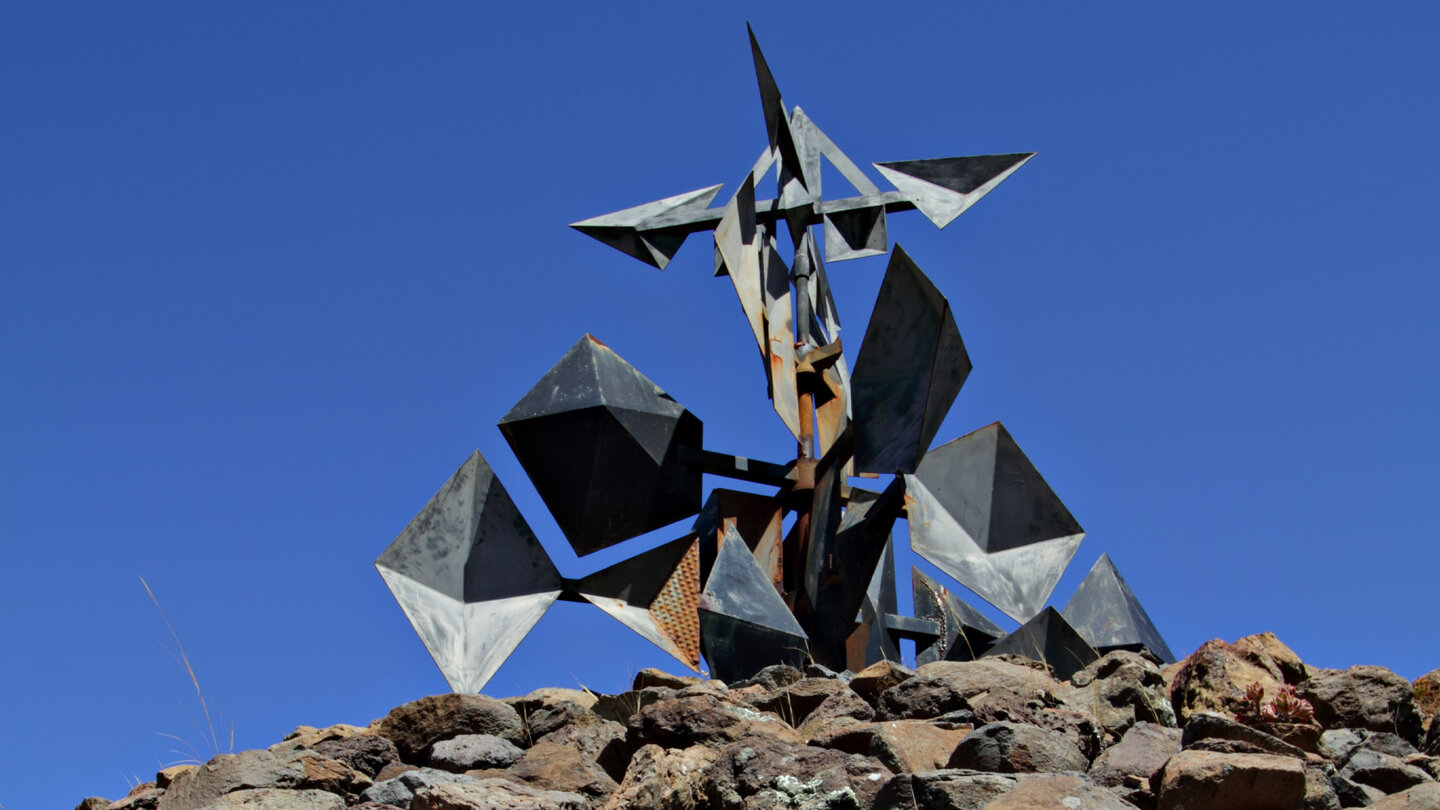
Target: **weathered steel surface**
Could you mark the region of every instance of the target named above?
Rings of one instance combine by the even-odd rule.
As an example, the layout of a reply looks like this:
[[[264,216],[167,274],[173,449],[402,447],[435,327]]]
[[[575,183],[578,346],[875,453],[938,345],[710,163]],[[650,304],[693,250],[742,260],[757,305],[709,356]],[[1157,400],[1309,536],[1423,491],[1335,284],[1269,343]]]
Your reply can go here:
[[[640,554],[583,578],[574,587],[586,599],[693,669],[699,666],[698,604],[700,587],[699,562],[699,542],[693,534]]]
[[[1059,680],[1069,680],[1074,674],[1099,658],[1099,654],[1080,635],[1053,607],[1048,607],[1015,631],[997,642],[983,657],[1007,654],[1018,655],[1049,664]]]
[[[685,449],[702,447],[702,422],[605,345],[586,334],[499,423],[499,427],[574,550],[582,556],[697,513],[701,504],[701,472],[681,458]]]
[[[720,544],[732,529],[751,551],[761,569],[778,590],[781,586],[783,545],[782,526],[784,510],[778,498],[760,494],[718,488],[713,490],[694,522],[692,530],[701,540],[700,551],[700,569],[703,577],[708,577]]]
[[[884,278],[851,379],[855,423],[855,466],[858,471],[881,473],[914,473],[972,367],[946,299],[897,244]]]
[[[1102,653],[1121,648],[1136,651],[1143,647],[1166,663],[1173,662],[1175,657],[1138,600],[1107,554],[1102,554],[1064,608],[1061,613],[1089,644]]]
[[[917,663],[922,664],[940,660],[968,661],[981,657],[1005,632],[999,626],[918,569],[912,567],[912,590],[914,612],[917,617],[935,620],[943,629],[934,645],[917,650]]]
[[[713,676],[728,681],[746,677],[773,663],[803,664],[808,654],[807,636],[733,527],[727,531],[699,600],[701,645]]]
[[[560,594],[562,578],[482,455],[477,451],[471,455],[376,561],[376,567],[450,686],[457,691],[479,691]]]
[[[1027,621],[1041,610],[1083,538],[1083,530],[999,422],[930,451],[914,475],[908,475],[908,518],[912,547],[923,557],[1017,621]]]
[[[961,157],[872,164],[929,219],[939,228],[943,228],[1033,157],[1034,153]]]

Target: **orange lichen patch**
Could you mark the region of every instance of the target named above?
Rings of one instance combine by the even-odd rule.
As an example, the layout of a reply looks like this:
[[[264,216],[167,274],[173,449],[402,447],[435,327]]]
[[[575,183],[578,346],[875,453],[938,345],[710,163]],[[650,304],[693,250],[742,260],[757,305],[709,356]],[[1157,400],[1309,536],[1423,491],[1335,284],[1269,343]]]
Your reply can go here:
[[[698,669],[700,657],[698,605],[700,593],[699,571],[700,567],[698,540],[690,548],[659,592],[649,610],[658,628],[668,636],[676,647],[683,655],[683,660],[693,669]]]

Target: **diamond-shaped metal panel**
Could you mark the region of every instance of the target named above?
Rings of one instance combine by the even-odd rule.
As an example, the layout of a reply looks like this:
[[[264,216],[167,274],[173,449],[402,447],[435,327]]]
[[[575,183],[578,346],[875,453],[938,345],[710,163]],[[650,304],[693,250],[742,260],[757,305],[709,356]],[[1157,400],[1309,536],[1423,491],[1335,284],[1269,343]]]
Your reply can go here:
[[[918,618],[930,619],[940,624],[942,632],[936,643],[917,651],[917,663],[922,664],[940,660],[967,661],[976,659],[990,649],[997,640],[1005,635],[1003,629],[918,569],[912,566],[912,588],[914,615]]]
[[[562,578],[482,455],[477,451],[469,458],[374,563],[453,690],[460,692],[478,692],[559,595]]]
[[[854,466],[858,472],[893,473],[914,473],[972,367],[946,299],[898,245],[894,249],[851,377],[855,443]]]
[[[702,422],[605,345],[586,334],[499,423],[499,427],[574,550],[582,556],[695,514],[701,506],[701,472],[681,459],[684,450],[702,448]]]
[[[586,599],[693,669],[698,669],[700,654],[698,608],[700,587],[699,564],[699,543],[694,535],[688,535],[587,576],[575,584],[575,589]]]
[[[1012,633],[997,642],[983,657],[1007,654],[1018,655],[1049,664],[1059,680],[1069,680],[1074,674],[1098,659],[1099,655],[1053,607],[1048,607]]]
[[[1027,621],[1041,610],[1083,538],[1083,530],[1002,426],[998,422],[930,451],[914,475],[907,475],[911,543],[916,552],[1017,621]]]
[[[1064,608],[1061,613],[1091,646],[1104,653],[1118,648],[1138,651],[1142,646],[1166,663],[1175,661],[1173,653],[1107,554],[1102,554]]]
[[[712,676],[728,682],[746,677],[771,664],[780,663],[803,664],[809,654],[806,635],[733,526],[721,544],[699,602],[702,648]]]

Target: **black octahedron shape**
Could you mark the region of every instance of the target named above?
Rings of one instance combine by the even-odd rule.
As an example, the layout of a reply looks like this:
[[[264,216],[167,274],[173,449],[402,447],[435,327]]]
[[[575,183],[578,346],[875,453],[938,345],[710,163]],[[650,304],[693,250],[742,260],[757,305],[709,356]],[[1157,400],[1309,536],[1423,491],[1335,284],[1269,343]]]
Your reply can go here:
[[[607,346],[587,334],[562,357],[498,424],[503,434],[577,555],[586,555],[697,513],[701,506],[701,472],[681,459],[685,450],[702,448],[702,422]]]
[[[1097,651],[1106,652],[1118,649],[1135,651],[1146,649],[1165,663],[1173,662],[1175,657],[1134,594],[1107,554],[1102,554],[1062,611],[1065,618]]]

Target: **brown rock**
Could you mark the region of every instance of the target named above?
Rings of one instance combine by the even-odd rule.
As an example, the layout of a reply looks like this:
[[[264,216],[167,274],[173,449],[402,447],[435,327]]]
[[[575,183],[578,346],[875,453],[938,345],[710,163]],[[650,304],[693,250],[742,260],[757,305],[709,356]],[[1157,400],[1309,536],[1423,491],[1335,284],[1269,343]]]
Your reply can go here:
[[[1137,721],[1173,727],[1176,721],[1164,678],[1155,663],[1141,654],[1118,650],[1110,652],[1072,676],[1069,686],[1062,688],[1061,695],[1068,704],[1087,710],[1093,715],[1111,740],[1119,739]]]
[[[1420,743],[1423,726],[1414,702],[1413,687],[1409,681],[1382,667],[1370,666],[1356,666],[1345,670],[1320,670],[1313,672],[1311,678],[1297,688],[1297,694],[1313,705],[1316,721],[1326,729],[1355,728],[1396,733],[1412,744]]]
[[[1412,693],[1415,706],[1425,724],[1430,725],[1436,717],[1440,715],[1440,669],[1435,669],[1415,679],[1412,683]]]
[[[371,729],[347,724],[338,724],[321,728],[301,725],[285,736],[281,742],[269,747],[270,752],[281,754],[305,748],[313,749],[319,743],[330,740],[337,740],[362,735],[369,735],[374,733]]]
[[[93,796],[84,799],[76,806],[75,810],[108,810],[112,803],[109,799],[103,797]]]
[[[196,770],[201,766],[194,764],[181,764],[162,769],[156,773],[155,786],[162,789],[168,788],[179,775]]]
[[[1119,742],[1106,750],[1094,761],[1088,773],[1090,778],[1098,784],[1109,787],[1119,787],[1126,784],[1128,780],[1138,780],[1147,786],[1154,775],[1159,772],[1169,758],[1181,750],[1181,732],[1177,729],[1172,729],[1151,723],[1137,723],[1128,730]]]
[[[492,734],[518,745],[525,744],[523,727],[518,713],[510,706],[498,700],[481,695],[452,693],[421,698],[393,709],[378,725],[378,732],[395,744],[403,760],[410,763],[420,763],[433,743],[463,734]]]
[[[948,763],[948,767],[1003,773],[1034,772],[1086,771],[1091,763],[1079,749],[1061,734],[1033,726],[1010,723],[991,723],[975,729],[958,744]]]
[[[1305,793],[1302,810],[1341,810],[1342,806],[1329,776],[1323,767],[1311,765],[1306,768],[1305,775]]]
[[[653,686],[667,687],[678,690],[706,681],[702,678],[693,676],[677,676],[655,668],[645,668],[636,673],[632,688],[638,690]]]
[[[1277,641],[1261,643],[1263,636],[1246,638],[1258,640],[1242,645],[1243,639],[1232,646],[1219,639],[1208,641],[1182,662],[1175,672],[1170,688],[1170,699],[1178,722],[1184,724],[1194,712],[1206,711],[1233,717],[1240,708],[1245,688],[1252,683],[1260,683],[1271,696],[1285,683],[1286,673],[1293,671],[1293,665],[1280,649],[1289,650]],[[1286,659],[1285,667],[1275,660],[1270,647]]]
[[[726,746],[713,766],[706,790],[711,810],[748,810],[786,806],[843,807],[847,806],[870,807],[879,788],[894,775],[874,758],[787,742],[771,736],[755,736]]]
[[[478,779],[498,776],[542,790],[555,791],[578,794],[593,802],[597,803],[609,797],[619,785],[595,762],[571,747],[552,743],[536,743],[505,771],[472,771],[467,774]]]
[[[1278,673],[1281,681],[1286,684],[1295,685],[1309,678],[1310,671],[1297,654],[1277,638],[1273,632],[1267,632],[1239,638],[1233,645],[1236,652],[1243,657]]]
[[[737,681],[730,686],[734,688],[742,688],[758,684],[768,690],[778,689],[797,682],[804,677],[804,673],[799,669],[788,664],[774,664],[764,668],[751,677]]]
[[[109,804],[107,810],[155,810],[158,806],[160,800],[165,794],[165,790],[156,787],[152,784],[148,783],[137,786],[130,791],[123,799]]]
[[[853,694],[846,685],[837,680],[817,678],[804,678],[792,684],[780,688],[746,696],[743,701],[763,712],[772,712],[793,727],[798,728],[810,714],[828,699],[843,694]]]
[[[868,753],[895,773],[925,773],[945,768],[957,746],[973,729],[969,726],[942,728],[922,720],[898,720],[871,724],[875,730],[870,739]]]
[[[915,676],[882,693],[878,705],[877,719],[923,719],[937,717],[952,711],[970,708],[970,699],[979,696],[1006,693],[1022,704],[1033,699],[1053,705],[1060,684],[1047,674],[1028,666],[996,659],[982,659],[977,661],[961,662],[942,661],[925,664],[918,669]]]
[[[847,690],[827,698],[814,710],[807,715],[803,723],[797,726],[799,733],[807,740],[824,729],[837,727],[836,720],[848,720],[858,722],[871,721],[874,716],[874,711],[870,704],[853,692]]]
[[[626,737],[626,728],[621,724],[611,721],[602,721],[596,724],[570,725],[538,739],[537,743],[552,743],[571,747],[587,758],[597,763],[610,777],[618,782],[626,772],[631,752]]]
[[[440,784],[418,790],[410,806],[411,810],[589,810],[591,804],[586,798],[577,794],[538,789],[499,778],[490,778],[473,784],[457,783]]]
[[[1022,781],[1009,791],[985,806],[986,810],[1038,810],[1042,808],[1059,808],[1065,810],[1133,810],[1133,805],[1123,801],[1112,792],[1089,783],[1082,777],[1072,775],[1046,774]]]
[[[313,750],[319,755],[341,762],[358,771],[364,773],[374,779],[388,766],[399,762],[399,751],[389,738],[370,733],[342,738],[325,740],[315,744]]]
[[[1161,771],[1157,793],[1157,807],[1161,810],[1294,810],[1303,804],[1306,786],[1305,768],[1301,761],[1291,757],[1260,754],[1223,754],[1199,751],[1182,751],[1172,757]]]
[[[655,703],[676,698],[679,694],[674,688],[659,686],[650,686],[639,690],[634,690],[614,695],[600,695],[590,709],[600,718],[626,724],[631,717],[646,707]]]
[[[1418,786],[1405,791],[1382,798],[1370,805],[1373,810],[1434,810],[1440,807],[1440,784],[1432,783]]]
[[[1197,713],[1192,715],[1183,732],[1182,744],[1186,749],[1194,747],[1201,741],[1220,740],[1244,743],[1249,748],[1241,749],[1229,749],[1268,753],[1305,759],[1304,751],[1265,732],[1215,714]]]
[[[697,806],[703,800],[706,780],[719,754],[702,746],[692,746],[683,750],[668,750],[652,744],[644,746],[636,752],[618,788],[605,803],[603,810],[667,810]]]
[[[205,807],[226,794],[241,790],[276,788],[290,790],[316,789],[340,795],[356,795],[372,784],[370,778],[342,763],[328,759],[308,750],[302,750],[280,755],[264,750],[246,751],[236,755],[219,755],[202,767],[176,776],[157,804],[159,810],[188,810]]]
[[[800,735],[776,715],[762,713],[751,707],[727,702],[707,694],[664,700],[647,706],[630,718],[629,727],[632,743],[639,745],[654,743],[666,748],[684,748],[698,744],[717,748],[748,735],[768,735],[796,743],[800,742]]]
[[[878,705],[880,694],[915,676],[914,671],[891,661],[881,661],[867,667],[854,675],[848,686],[872,706]]]

